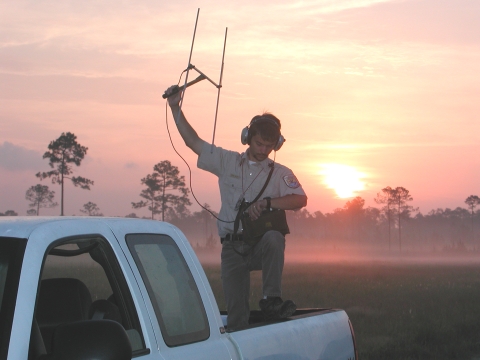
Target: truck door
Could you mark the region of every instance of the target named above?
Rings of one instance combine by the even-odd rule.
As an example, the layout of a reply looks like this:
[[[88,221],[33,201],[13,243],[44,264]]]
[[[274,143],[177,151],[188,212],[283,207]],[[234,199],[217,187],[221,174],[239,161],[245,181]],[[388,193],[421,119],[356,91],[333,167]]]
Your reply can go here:
[[[17,300],[15,325],[20,331],[13,331],[8,359],[22,360],[72,358],[66,354],[75,352],[75,358],[88,360],[121,351],[122,357],[112,357],[118,359],[131,359],[132,357],[144,360],[163,359],[158,353],[154,354],[151,349],[157,347],[150,320],[143,318],[139,306],[143,305],[143,301],[132,296],[132,292],[138,292],[137,284],[130,281],[131,275],[124,275],[130,270],[116,239],[110,229],[99,222],[95,223],[79,220],[70,222],[66,221],[51,227],[45,226],[28,239]],[[30,303],[33,309],[33,321],[26,310]],[[29,347],[19,346],[30,335]],[[36,295],[30,301],[28,288],[35,291]],[[109,331],[105,331],[105,323],[107,328],[115,330],[115,335],[109,336]],[[28,320],[29,330],[20,328]]]
[[[189,267],[176,242],[169,235],[163,234],[126,234],[125,239],[149,298],[156,318],[163,342],[159,350],[163,357],[170,359],[185,359],[189,358],[202,359],[233,359],[232,355],[220,327],[216,325],[213,318],[211,324],[196,281]]]

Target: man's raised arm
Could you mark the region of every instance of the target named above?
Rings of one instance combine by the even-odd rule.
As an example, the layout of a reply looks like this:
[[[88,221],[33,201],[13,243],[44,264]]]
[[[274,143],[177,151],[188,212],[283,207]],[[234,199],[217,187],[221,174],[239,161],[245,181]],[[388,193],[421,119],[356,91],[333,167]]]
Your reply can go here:
[[[186,145],[191,149],[198,155],[200,155],[203,145],[205,141],[199,137],[197,133],[190,124],[189,124],[184,115],[180,110],[179,104],[181,99],[181,91],[169,96],[177,85],[175,85],[168,88],[164,93],[168,96],[168,103],[170,107],[177,127],[179,132],[183,139]]]

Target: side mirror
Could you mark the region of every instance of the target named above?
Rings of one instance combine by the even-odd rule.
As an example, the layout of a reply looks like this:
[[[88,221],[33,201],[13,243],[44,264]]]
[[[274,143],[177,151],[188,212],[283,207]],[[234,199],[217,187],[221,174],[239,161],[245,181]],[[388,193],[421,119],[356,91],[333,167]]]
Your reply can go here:
[[[53,336],[53,353],[48,355],[41,356],[38,360],[89,360],[93,359],[100,360],[132,360],[132,350],[129,339],[123,327],[117,322],[109,320],[88,320],[62,324],[57,327]]]

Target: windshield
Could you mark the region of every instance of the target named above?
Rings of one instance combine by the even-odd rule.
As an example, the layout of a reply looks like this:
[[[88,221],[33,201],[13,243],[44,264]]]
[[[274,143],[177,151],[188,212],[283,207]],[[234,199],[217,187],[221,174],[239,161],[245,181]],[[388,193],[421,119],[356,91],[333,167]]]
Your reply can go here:
[[[4,238],[0,237],[0,358],[6,358],[10,336],[10,332],[12,325],[14,309],[18,287],[18,283],[26,240],[18,239]]]

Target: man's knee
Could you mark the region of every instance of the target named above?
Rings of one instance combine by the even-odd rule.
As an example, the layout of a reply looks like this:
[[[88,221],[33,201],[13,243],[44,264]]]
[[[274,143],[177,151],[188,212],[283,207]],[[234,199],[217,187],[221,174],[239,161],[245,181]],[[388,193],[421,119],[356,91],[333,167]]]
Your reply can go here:
[[[262,242],[264,243],[264,247],[273,249],[282,250],[282,252],[285,248],[285,237],[279,232],[274,230],[270,230],[263,235]]]

